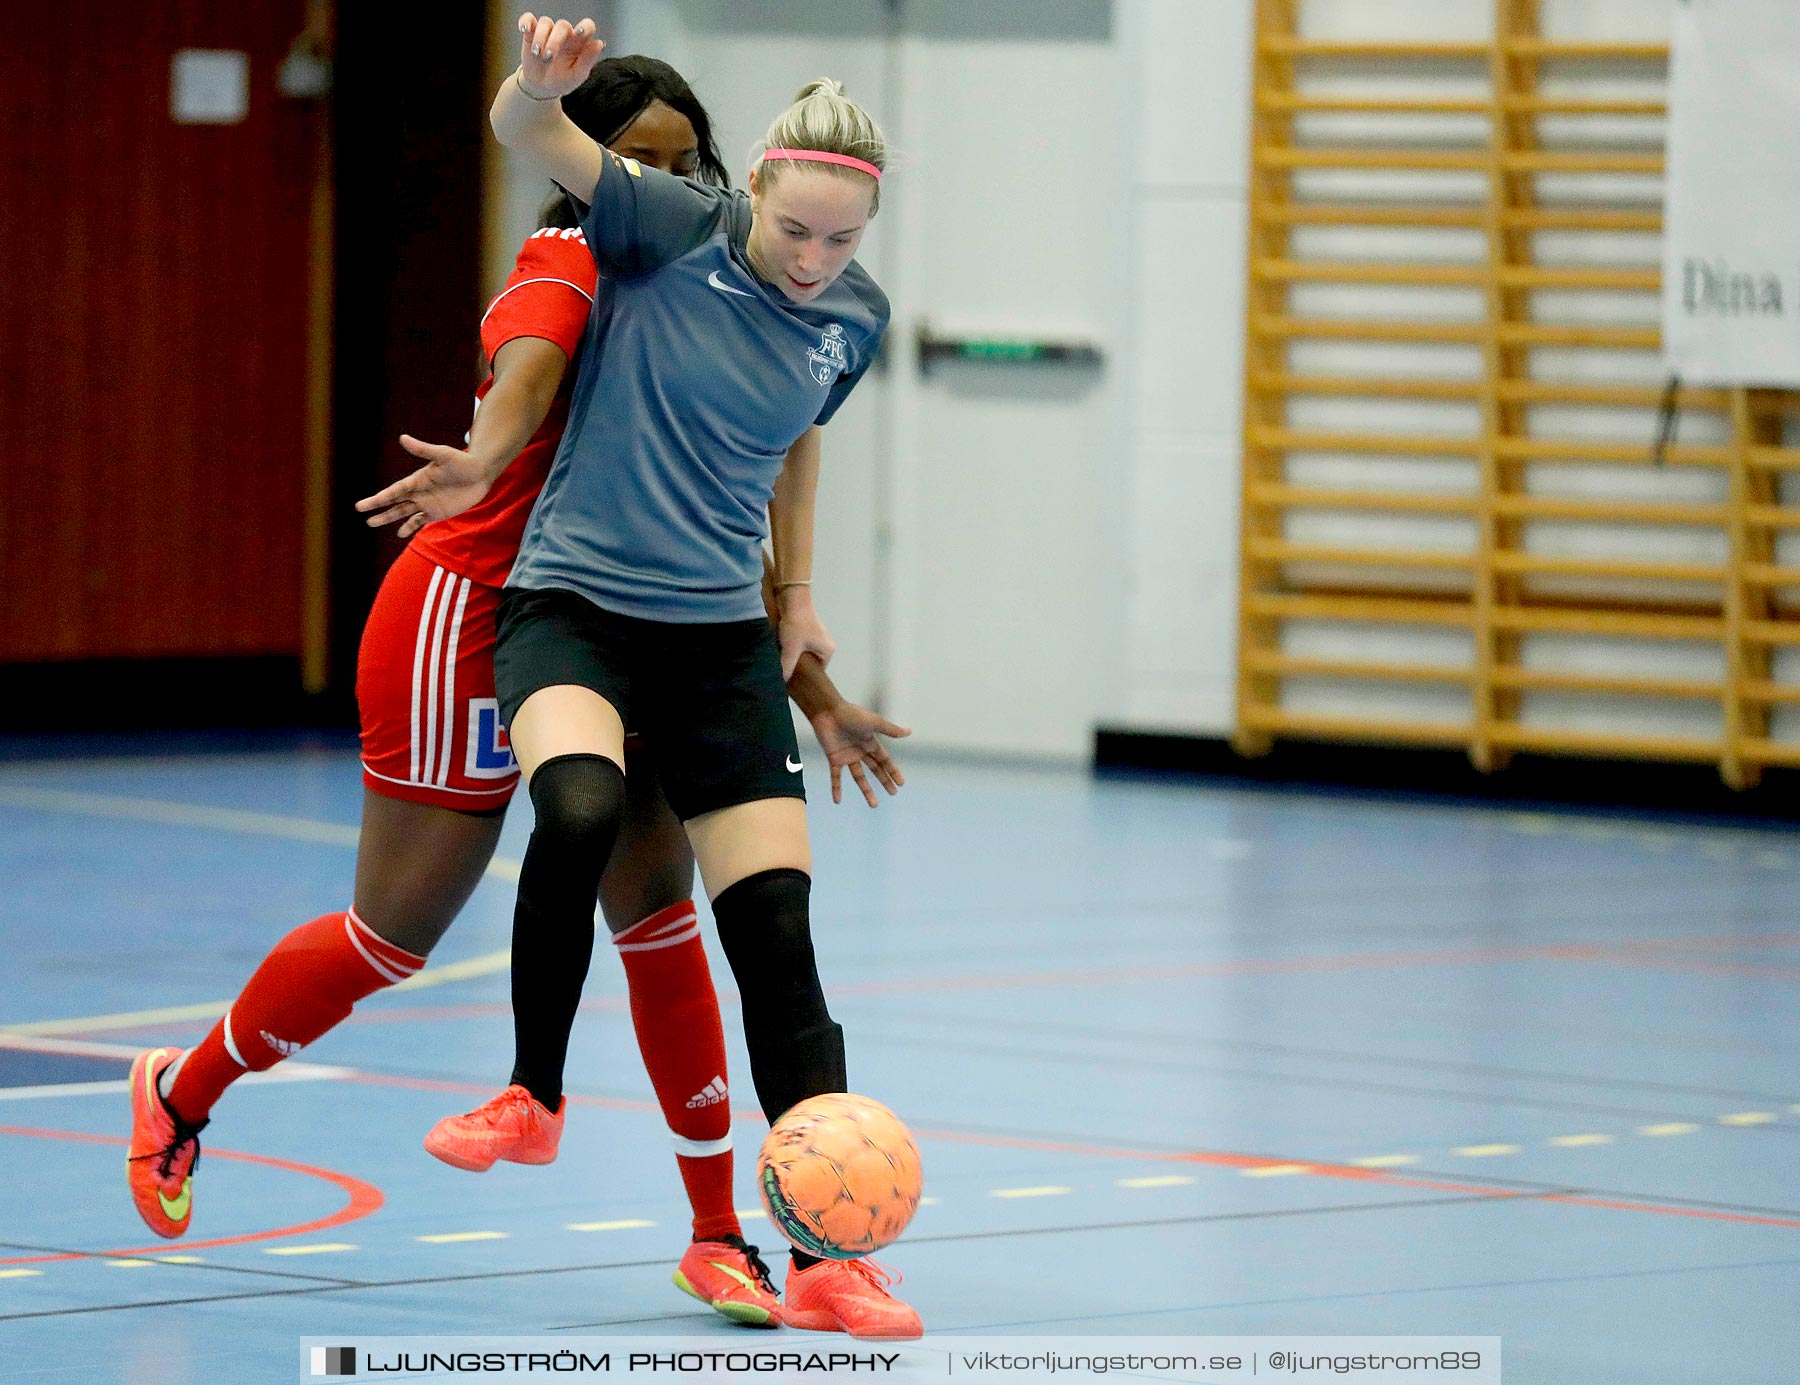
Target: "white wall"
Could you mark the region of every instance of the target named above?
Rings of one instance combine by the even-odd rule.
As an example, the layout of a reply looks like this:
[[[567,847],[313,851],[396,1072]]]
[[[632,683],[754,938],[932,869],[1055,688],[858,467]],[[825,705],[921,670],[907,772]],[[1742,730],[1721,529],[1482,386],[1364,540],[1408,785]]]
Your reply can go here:
[[[1250,0],[1131,0],[1121,6],[1120,43],[1128,105],[1125,146],[1129,184],[1123,214],[1127,243],[1129,325],[1116,353],[1127,404],[1120,481],[1126,492],[1125,542],[1115,558],[1123,572],[1123,644],[1100,716],[1112,726],[1221,734],[1231,727],[1234,700],[1246,216],[1251,55]]]

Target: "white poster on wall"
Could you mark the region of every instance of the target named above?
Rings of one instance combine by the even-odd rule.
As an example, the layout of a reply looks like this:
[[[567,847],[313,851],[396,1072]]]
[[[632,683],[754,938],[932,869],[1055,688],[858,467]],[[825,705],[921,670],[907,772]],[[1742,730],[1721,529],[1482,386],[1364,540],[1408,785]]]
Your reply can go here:
[[[1800,156],[1800,5],[1794,0],[1675,0],[1671,51],[1663,286],[1663,352],[1670,372],[1691,383],[1800,386]]]

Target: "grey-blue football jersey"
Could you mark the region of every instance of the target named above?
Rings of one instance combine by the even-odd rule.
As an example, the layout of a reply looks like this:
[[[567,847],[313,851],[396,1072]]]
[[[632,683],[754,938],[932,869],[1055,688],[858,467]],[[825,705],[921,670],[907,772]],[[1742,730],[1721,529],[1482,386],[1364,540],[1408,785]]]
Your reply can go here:
[[[888,300],[855,261],[813,303],[797,305],[753,274],[745,250],[751,221],[748,197],[659,172],[610,154],[582,226],[601,277],[581,354],[567,428],[524,535],[509,586],[570,589],[617,613],[676,624],[760,619],[761,552],[769,501],[788,449],[812,424],[827,422],[870,366],[889,318]]]

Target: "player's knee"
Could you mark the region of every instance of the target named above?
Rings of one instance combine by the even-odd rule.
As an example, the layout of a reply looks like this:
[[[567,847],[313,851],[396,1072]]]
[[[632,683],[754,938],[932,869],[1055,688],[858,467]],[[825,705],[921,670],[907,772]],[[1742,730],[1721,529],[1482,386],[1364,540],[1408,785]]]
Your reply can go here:
[[[831,1024],[818,974],[810,930],[809,904],[810,878],[805,872],[783,867],[757,873],[728,887],[712,902],[721,942],[742,995],[747,1033],[774,1026],[795,1035]]]
[[[545,761],[533,774],[529,789],[536,816],[534,837],[570,850],[594,853],[594,859],[604,860],[617,833],[625,797],[625,780],[621,768],[608,757],[592,754],[568,754]]]

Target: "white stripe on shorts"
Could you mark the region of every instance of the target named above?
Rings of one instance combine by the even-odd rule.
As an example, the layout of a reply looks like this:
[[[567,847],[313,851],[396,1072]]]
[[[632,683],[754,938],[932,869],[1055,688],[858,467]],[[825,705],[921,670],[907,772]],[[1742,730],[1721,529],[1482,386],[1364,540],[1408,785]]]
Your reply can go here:
[[[460,632],[471,584],[470,578],[465,577],[457,584],[454,613],[451,620],[444,665],[444,692],[442,702],[442,737],[441,750],[435,784],[440,787],[447,787],[451,766],[454,737],[452,733],[456,724],[455,707],[455,682]]]
[[[443,568],[434,568],[421,611],[415,647],[412,682],[410,729],[409,779],[416,782],[420,776],[421,759],[420,724],[421,690],[430,617],[444,572]]]
[[[457,581],[455,575],[439,569],[444,579],[433,607],[429,654],[422,700],[426,709],[423,752],[420,775],[429,782],[434,776],[439,747],[438,738],[441,732],[448,738],[448,728],[439,725],[439,699],[442,669],[441,664],[450,605]]]

